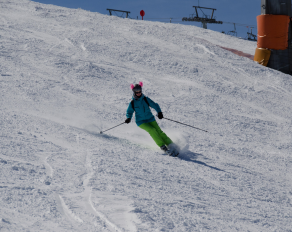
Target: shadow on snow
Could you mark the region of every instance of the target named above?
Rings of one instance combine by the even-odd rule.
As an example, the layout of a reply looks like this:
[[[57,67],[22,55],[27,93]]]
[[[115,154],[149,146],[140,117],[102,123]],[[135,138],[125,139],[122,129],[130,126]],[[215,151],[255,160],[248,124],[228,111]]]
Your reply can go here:
[[[213,169],[217,171],[220,171],[225,172],[224,170],[211,166],[201,161],[195,160],[200,156],[204,156],[201,154],[192,152],[188,150],[186,151],[185,151],[178,156],[178,158],[180,158],[182,160],[195,163],[201,165],[202,165],[209,168]]]

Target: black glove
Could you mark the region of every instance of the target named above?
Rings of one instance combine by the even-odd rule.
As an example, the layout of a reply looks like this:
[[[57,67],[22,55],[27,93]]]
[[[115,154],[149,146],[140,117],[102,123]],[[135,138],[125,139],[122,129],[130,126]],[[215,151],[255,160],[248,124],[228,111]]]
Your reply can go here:
[[[158,118],[161,119],[163,118],[163,116],[162,112],[159,112],[158,114]]]
[[[127,124],[131,122],[131,118],[127,118],[125,121],[126,124],[127,122]]]

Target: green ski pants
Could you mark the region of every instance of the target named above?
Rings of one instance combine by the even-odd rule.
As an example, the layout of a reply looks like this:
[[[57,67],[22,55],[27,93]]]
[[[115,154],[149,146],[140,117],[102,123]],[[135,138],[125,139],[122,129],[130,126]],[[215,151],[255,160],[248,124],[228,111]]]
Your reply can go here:
[[[148,123],[144,123],[139,126],[142,130],[143,129],[148,132],[158,146],[160,147],[164,145],[168,145],[172,143],[172,140],[163,132],[159,126],[156,121],[155,121]]]

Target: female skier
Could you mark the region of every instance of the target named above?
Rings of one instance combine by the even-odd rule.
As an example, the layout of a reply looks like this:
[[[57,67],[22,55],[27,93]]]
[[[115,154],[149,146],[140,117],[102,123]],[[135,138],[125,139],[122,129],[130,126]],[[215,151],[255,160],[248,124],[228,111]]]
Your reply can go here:
[[[142,90],[143,82],[138,82],[140,83],[135,85],[131,84],[131,88],[133,92],[132,100],[129,104],[127,111],[125,123],[130,123],[133,114],[135,111],[135,116],[136,124],[142,129],[148,132],[158,146],[167,154],[171,156],[173,155],[176,156],[179,154],[179,150],[176,144],[174,144],[170,138],[163,132],[157,123],[149,107],[153,108],[157,111],[159,120],[163,118],[163,114],[162,113],[159,105],[151,100],[151,99],[147,97],[142,94]]]

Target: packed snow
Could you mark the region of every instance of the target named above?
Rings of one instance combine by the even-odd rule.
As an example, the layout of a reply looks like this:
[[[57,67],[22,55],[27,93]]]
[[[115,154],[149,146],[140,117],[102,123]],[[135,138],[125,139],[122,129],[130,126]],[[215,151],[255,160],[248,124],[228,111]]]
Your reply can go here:
[[[70,9],[23,0],[0,0],[0,77],[1,97],[0,126],[0,231],[140,231],[286,231],[292,231],[292,125],[291,121],[292,77],[262,66],[247,58],[238,56],[220,47],[227,47],[253,55],[257,43],[192,26],[125,19],[77,9]],[[99,133],[124,122],[127,108],[132,96],[130,83],[144,82],[143,93],[159,104],[165,117],[208,131],[206,132],[163,119],[157,121],[161,127],[184,151],[177,157],[170,157],[162,153],[147,133],[136,126],[134,120],[129,124],[123,124],[102,134]]]

